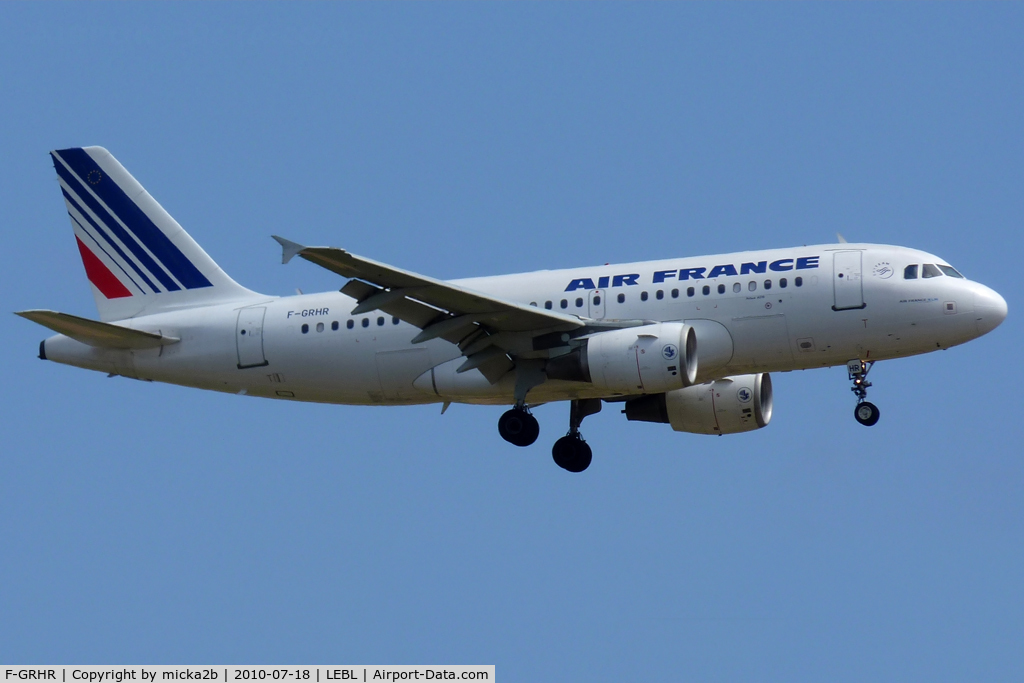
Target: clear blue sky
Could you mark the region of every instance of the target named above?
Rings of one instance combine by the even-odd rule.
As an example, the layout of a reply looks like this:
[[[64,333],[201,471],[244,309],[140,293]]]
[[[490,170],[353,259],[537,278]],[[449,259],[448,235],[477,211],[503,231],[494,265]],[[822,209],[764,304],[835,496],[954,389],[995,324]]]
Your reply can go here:
[[[876,366],[871,397],[884,412],[875,429],[857,426],[843,368],[776,375],[775,419],[761,432],[719,438],[673,433],[667,426],[629,423],[612,406],[583,425],[596,459],[584,476],[569,476],[550,462],[550,443],[566,431],[567,405],[540,407],[541,440],[523,451],[502,442],[494,428],[500,407],[365,408],[290,404],[117,379],[35,359],[44,330],[10,314],[0,315],[4,390],[0,468],[0,663],[495,663],[502,680],[621,680],[634,671],[658,680],[1020,680],[1024,675],[1024,500],[1020,278],[1024,205],[1024,7],[1020,4],[556,4],[0,4],[0,190],[5,240],[0,286],[6,311],[45,308],[96,315],[47,150],[97,144],[109,148],[231,275],[253,289],[273,294],[336,288],[342,281],[306,262],[282,266],[272,232],[309,244],[328,244],[443,278],[833,241],[835,236],[928,249],[1006,296],[1011,316],[995,333],[960,348]]]

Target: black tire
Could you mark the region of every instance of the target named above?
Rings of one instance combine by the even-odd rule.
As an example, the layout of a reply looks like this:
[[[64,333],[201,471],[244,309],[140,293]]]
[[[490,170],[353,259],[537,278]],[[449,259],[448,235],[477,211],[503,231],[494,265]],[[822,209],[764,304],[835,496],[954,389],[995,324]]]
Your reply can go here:
[[[539,422],[524,409],[514,408],[505,412],[498,421],[498,431],[502,438],[511,444],[521,447],[525,447],[534,443],[539,435]]]
[[[580,473],[587,469],[592,461],[592,451],[589,445],[580,437],[576,435],[567,435],[556,441],[552,449],[553,460],[561,468],[574,473]]]
[[[857,404],[854,411],[855,420],[865,426],[873,426],[880,420],[880,410],[872,403],[866,401]]]

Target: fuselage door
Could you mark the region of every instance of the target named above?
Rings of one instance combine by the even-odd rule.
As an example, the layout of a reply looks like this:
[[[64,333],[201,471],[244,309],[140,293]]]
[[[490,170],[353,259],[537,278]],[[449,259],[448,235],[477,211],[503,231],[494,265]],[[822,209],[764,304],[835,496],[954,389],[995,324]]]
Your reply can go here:
[[[239,369],[264,366],[269,365],[264,355],[263,334],[264,319],[266,311],[266,307],[252,307],[239,310],[236,328],[236,337],[238,364]]]
[[[834,253],[834,303],[833,310],[861,309],[865,307],[863,299],[862,276],[862,251],[838,251]]]
[[[605,315],[606,295],[606,291],[601,289],[591,290],[589,298],[589,317],[593,319],[604,319]]]

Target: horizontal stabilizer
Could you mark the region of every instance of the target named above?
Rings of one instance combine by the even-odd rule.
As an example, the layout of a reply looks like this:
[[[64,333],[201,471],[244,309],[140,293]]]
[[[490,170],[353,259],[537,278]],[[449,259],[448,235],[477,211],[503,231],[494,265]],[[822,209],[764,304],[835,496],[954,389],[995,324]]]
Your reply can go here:
[[[87,319],[59,312],[44,310],[19,311],[16,314],[66,336],[88,345],[96,347],[119,349],[137,349],[150,348],[177,343],[179,339],[158,334],[131,329],[112,324]]]

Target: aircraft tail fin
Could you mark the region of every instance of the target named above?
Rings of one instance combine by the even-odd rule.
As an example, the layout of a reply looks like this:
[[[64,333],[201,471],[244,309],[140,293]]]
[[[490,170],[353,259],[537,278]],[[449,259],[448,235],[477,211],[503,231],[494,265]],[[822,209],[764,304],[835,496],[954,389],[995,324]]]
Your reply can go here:
[[[83,262],[102,321],[120,320],[162,311],[208,305],[257,296],[232,280],[111,154],[101,146],[51,151],[51,155]]]

